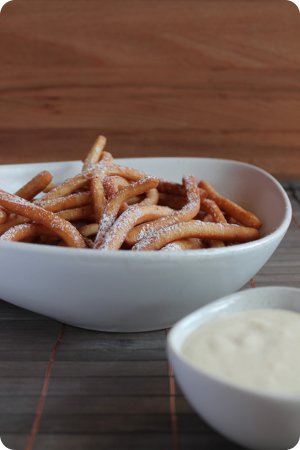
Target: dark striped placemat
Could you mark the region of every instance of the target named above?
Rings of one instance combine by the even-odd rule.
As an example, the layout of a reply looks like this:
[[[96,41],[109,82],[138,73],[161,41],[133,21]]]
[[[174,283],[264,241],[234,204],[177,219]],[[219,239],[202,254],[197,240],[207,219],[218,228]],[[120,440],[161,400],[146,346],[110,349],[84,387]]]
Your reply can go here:
[[[166,359],[165,346],[167,331],[131,334],[115,334],[91,332],[74,328],[34,314],[0,301],[0,435],[6,446],[13,450],[117,450],[121,449],[142,450],[233,450],[239,448],[216,433],[195,414],[185,400],[174,380],[172,370]],[[294,212],[293,221],[287,235],[278,250],[261,272],[252,280],[249,286],[282,285],[300,287],[300,184],[288,182],[285,187],[292,201]]]

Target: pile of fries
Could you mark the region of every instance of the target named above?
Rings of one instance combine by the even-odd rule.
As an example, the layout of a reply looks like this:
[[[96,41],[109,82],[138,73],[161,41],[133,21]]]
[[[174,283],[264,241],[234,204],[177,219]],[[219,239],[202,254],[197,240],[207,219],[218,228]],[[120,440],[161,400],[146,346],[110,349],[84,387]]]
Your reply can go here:
[[[0,240],[29,242],[43,244],[102,250],[126,250],[141,251],[158,250],[165,251],[219,247],[255,240],[259,238],[259,228],[263,225],[257,216],[219,194],[206,180],[199,181],[193,176],[184,177],[181,184],[173,183],[154,177],[135,169],[121,166],[115,163],[112,155],[104,149],[106,145],[106,138],[100,135],[84,160],[82,172],[58,185],[53,185],[51,172],[45,171],[38,174],[13,195],[0,189]]]

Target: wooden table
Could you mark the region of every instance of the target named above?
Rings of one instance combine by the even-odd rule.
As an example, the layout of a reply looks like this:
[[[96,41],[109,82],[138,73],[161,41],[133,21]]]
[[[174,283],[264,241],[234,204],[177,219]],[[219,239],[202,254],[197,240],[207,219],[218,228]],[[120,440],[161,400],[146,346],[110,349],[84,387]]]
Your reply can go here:
[[[12,450],[119,450],[123,449],[152,450],[231,450],[239,448],[217,434],[195,414],[185,400],[174,380],[171,368],[166,359],[165,347],[167,330],[148,333],[126,334],[114,334],[85,331],[68,326],[10,305],[2,301],[0,308],[0,434],[5,444]],[[282,244],[268,263],[248,286],[283,285],[300,287],[299,267],[300,261],[300,185],[290,183],[285,186],[293,205],[294,214],[291,226]]]
[[[300,17],[296,6],[284,0],[44,0],[16,0],[6,5],[0,17],[0,163],[25,161],[77,159],[89,148],[98,133],[105,134],[109,140],[109,148],[115,157],[138,156],[208,156],[246,161],[256,164],[277,175],[297,178],[300,173]]]

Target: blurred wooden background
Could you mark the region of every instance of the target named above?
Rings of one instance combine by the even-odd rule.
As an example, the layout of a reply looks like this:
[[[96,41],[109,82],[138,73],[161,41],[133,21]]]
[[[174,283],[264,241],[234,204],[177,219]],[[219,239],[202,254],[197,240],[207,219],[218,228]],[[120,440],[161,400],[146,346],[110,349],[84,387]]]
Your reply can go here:
[[[197,155],[239,159],[260,165],[280,177],[300,177],[300,16],[295,5],[284,0],[30,0],[15,0],[5,6],[0,19],[0,163],[51,160],[77,159],[90,147],[99,131],[109,137],[109,148],[116,156]]]

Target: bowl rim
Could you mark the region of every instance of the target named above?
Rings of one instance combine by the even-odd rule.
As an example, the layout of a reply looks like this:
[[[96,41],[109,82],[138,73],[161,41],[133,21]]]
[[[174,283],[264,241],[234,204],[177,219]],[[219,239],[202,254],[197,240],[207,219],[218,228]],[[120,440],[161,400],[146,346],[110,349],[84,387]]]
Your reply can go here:
[[[254,241],[243,243],[228,247],[211,248],[196,250],[185,250],[184,252],[177,250],[171,252],[145,251],[137,252],[109,250],[101,251],[97,252],[87,248],[83,249],[45,245],[34,245],[30,243],[18,242],[0,241],[0,248],[6,249],[17,250],[21,252],[31,251],[40,254],[42,253],[64,255],[90,255],[89,258],[113,258],[121,259],[135,258],[146,259],[153,258],[165,261],[185,257],[198,259],[202,256],[206,258],[212,258],[234,255],[241,252],[258,248],[277,239],[281,239],[286,232],[290,224],[292,217],[292,209],[290,201],[285,191],[277,179],[260,167],[251,164],[236,160],[217,158],[195,157],[139,157],[137,158],[116,158],[116,162],[128,161],[147,160],[151,161],[156,160],[162,161],[181,160],[193,160],[210,162],[214,163],[219,162],[249,168],[254,171],[261,173],[264,177],[268,178],[278,190],[285,205],[285,211],[283,219],[279,226],[270,233]],[[46,165],[63,165],[80,163],[79,159],[70,161],[46,162],[33,163],[13,164],[0,165],[0,175],[2,168],[25,167]]]
[[[204,378],[220,385],[225,388],[229,388],[237,392],[255,396],[267,400],[272,400],[296,404],[300,404],[300,394],[274,392],[272,391],[266,391],[245,386],[232,382],[226,379],[213,374],[211,374],[192,364],[182,353],[174,342],[178,334],[182,333],[182,328],[186,327],[188,322],[193,322],[192,332],[195,328],[195,326],[199,319],[206,310],[217,308],[218,310],[225,309],[231,304],[238,302],[241,295],[245,297],[251,292],[256,291],[281,291],[285,293],[289,291],[297,294],[300,302],[300,288],[284,286],[269,285],[271,286],[267,286],[244,289],[216,300],[200,308],[181,319],[173,326],[167,336],[167,350],[168,358],[172,361],[172,354],[186,366],[196,374]],[[276,308],[279,309],[285,309],[291,311],[283,306],[282,308]],[[249,308],[249,310],[253,310],[257,308]],[[215,318],[215,317],[207,321],[209,322]]]

